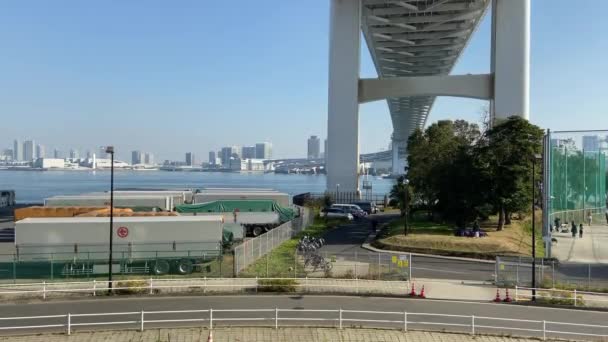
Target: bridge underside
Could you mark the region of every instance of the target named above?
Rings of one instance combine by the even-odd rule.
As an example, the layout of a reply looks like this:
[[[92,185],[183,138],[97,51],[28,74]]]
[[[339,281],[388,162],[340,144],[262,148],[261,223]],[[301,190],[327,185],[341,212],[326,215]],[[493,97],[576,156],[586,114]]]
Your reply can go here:
[[[406,150],[407,139],[415,129],[424,127],[437,95],[490,99],[492,119],[515,115],[528,116],[529,0],[331,0],[328,124],[328,148],[331,159],[327,161],[328,175],[328,188],[333,189],[337,183],[343,189],[358,191],[358,103],[386,98],[393,126],[393,173],[403,173],[404,156],[396,152]],[[492,69],[490,75],[449,75],[489,7],[492,8]],[[378,79],[359,80],[359,51],[361,30],[365,39],[378,75]]]

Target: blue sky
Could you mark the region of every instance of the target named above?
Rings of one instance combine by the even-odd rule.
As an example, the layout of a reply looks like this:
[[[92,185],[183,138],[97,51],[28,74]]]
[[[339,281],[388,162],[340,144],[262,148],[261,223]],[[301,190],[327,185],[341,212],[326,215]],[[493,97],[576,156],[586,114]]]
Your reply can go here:
[[[326,136],[329,0],[285,1],[278,0],[238,1],[62,1],[0,1],[0,114],[3,130],[0,147],[11,147],[13,138],[34,138],[50,148],[92,148],[99,145],[114,144],[124,159],[133,148],[151,151],[160,159],[179,159],[187,151],[193,151],[206,160],[207,151],[231,144],[246,145],[261,141],[273,141],[276,156],[305,156],[307,135]],[[608,40],[607,1],[578,0],[575,7],[569,0],[532,0],[532,44],[531,121],[543,127],[555,130],[574,129],[608,129]],[[385,101],[360,106],[360,139],[362,153],[387,148],[392,129]],[[489,71],[490,22],[487,16],[452,73],[483,73]],[[434,107],[428,122],[446,118],[479,121],[482,101],[440,97]],[[375,73],[366,47],[362,47],[361,77],[374,77]]]

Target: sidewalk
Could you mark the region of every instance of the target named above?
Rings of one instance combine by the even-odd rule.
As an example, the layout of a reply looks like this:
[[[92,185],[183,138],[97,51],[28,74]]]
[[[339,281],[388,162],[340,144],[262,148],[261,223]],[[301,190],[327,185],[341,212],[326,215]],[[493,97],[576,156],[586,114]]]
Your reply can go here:
[[[583,263],[608,263],[608,228],[605,223],[602,222],[591,225],[593,226],[584,225],[584,233],[582,239],[577,235],[574,239],[570,233],[553,232],[551,236],[557,240],[556,244],[552,246],[552,253],[558,260],[563,261]]]
[[[350,342],[368,342],[372,341],[393,342],[483,342],[512,342],[537,341],[536,339],[514,338],[499,336],[473,336],[466,334],[457,334],[415,331],[405,332],[394,330],[368,329],[346,329],[340,330],[333,328],[281,328],[276,330],[271,328],[220,328],[213,331],[213,342],[288,342],[310,342],[314,341],[331,342],[335,341]],[[49,342],[72,341],[103,342],[109,341],[118,342],[142,342],[146,341],[165,342],[203,342],[208,340],[208,329],[151,329],[143,332],[131,331],[117,331],[89,332],[73,333],[70,337],[63,334],[48,334],[13,337],[1,337],[0,341],[29,342]]]

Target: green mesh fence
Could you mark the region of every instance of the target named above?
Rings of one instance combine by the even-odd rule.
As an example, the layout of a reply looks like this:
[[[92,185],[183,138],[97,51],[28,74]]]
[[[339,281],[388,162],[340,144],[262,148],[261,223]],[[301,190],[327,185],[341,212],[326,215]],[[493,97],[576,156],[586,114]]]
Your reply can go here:
[[[596,220],[602,219],[607,206],[606,197],[607,188],[606,160],[608,152],[608,131],[602,132],[561,132],[551,133],[549,140],[549,185],[549,219],[551,224],[555,225],[558,218],[560,225],[571,223],[573,220],[577,225],[587,221],[589,214]]]

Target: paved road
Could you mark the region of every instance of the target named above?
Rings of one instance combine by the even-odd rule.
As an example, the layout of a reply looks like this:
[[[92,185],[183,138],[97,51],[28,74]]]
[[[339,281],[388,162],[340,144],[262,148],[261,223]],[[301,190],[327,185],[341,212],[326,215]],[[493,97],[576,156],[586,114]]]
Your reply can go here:
[[[110,323],[104,328],[130,328],[139,327],[137,311],[206,310],[213,308],[214,325],[273,325],[274,315],[274,308],[297,310],[301,309],[316,310],[356,310],[396,312],[392,315],[372,316],[368,313],[354,313],[344,314],[343,319],[363,318],[381,320],[403,320],[402,311],[408,311],[409,328],[418,328],[470,332],[470,327],[447,326],[445,323],[470,325],[471,317],[444,317],[415,315],[421,313],[428,314],[437,313],[455,315],[475,315],[476,333],[515,333],[531,336],[541,336],[540,332],[519,332],[513,328],[535,329],[542,330],[542,320],[550,321],[602,325],[608,325],[608,312],[581,311],[500,304],[490,304],[410,299],[333,296],[297,296],[277,295],[261,296],[128,297],[118,298],[100,297],[96,300],[80,300],[25,304],[0,304],[0,317],[33,316],[65,314],[113,313],[120,312],[136,312],[135,314],[123,316],[73,317],[72,322],[76,331],[80,328],[75,324],[87,322],[112,322],[133,320],[129,325],[119,325]],[[296,319],[283,324],[298,324],[332,326],[336,325],[337,312],[300,313],[294,312],[280,312],[280,317],[291,317]],[[208,322],[188,322],[184,319],[201,318],[208,318],[208,313],[192,313],[186,314],[161,313],[147,315],[146,320],[161,320],[172,319],[177,321],[169,323],[146,323],[146,327],[187,326],[208,325]],[[569,326],[547,323],[547,330],[608,335],[608,328]],[[51,319],[22,321],[18,324],[38,325],[43,324],[65,324],[65,318]],[[403,323],[363,322],[352,322],[356,326],[401,327]],[[222,318],[246,318],[248,317],[266,317],[267,321],[221,321]],[[504,320],[490,320],[484,317],[531,320],[538,321],[529,323]],[[326,321],[310,321],[298,320],[307,317],[326,318]],[[0,327],[15,326],[16,322],[1,320]],[[252,312],[220,312],[229,309],[248,309]],[[36,329],[36,332],[65,330],[65,328]],[[563,335],[551,333],[549,337],[558,336],[572,338],[581,337],[576,335]],[[16,330],[2,330],[2,334],[15,334]],[[443,323],[444,325],[423,324],[419,322],[436,323]],[[508,328],[492,329],[488,326],[499,326]],[[262,309],[271,309],[266,313]]]
[[[494,264],[483,262],[459,260],[453,260],[441,258],[422,256],[413,256],[412,269],[413,276],[419,278],[451,279],[485,281],[494,281],[495,268]],[[326,241],[326,245],[320,249],[321,253],[350,255],[353,259],[355,255],[359,256],[376,255],[377,253],[361,247],[370,233],[370,223],[366,220],[360,220],[343,226],[328,232],[324,237]],[[379,214],[373,216],[380,224],[385,223],[396,218],[398,214]]]

